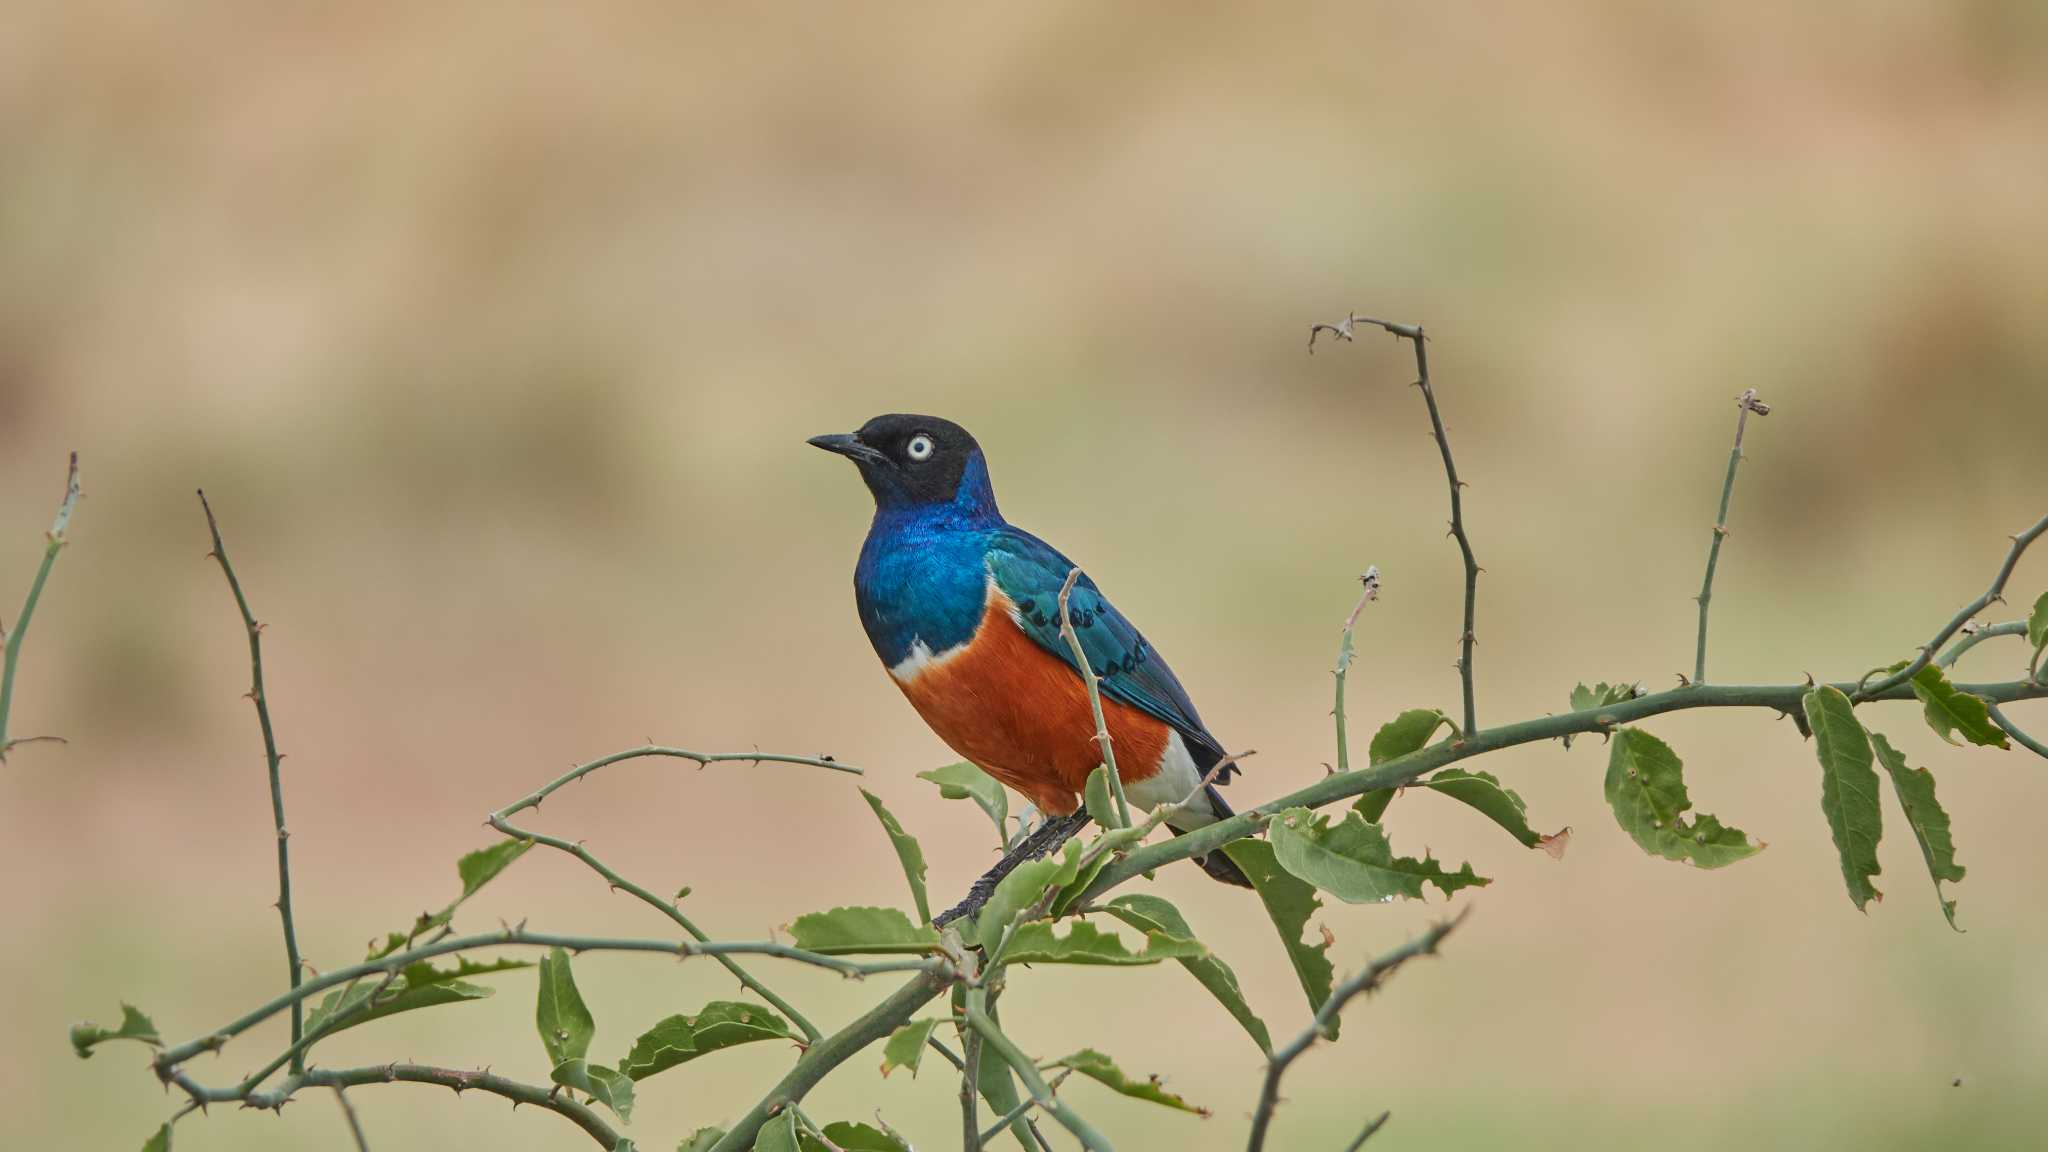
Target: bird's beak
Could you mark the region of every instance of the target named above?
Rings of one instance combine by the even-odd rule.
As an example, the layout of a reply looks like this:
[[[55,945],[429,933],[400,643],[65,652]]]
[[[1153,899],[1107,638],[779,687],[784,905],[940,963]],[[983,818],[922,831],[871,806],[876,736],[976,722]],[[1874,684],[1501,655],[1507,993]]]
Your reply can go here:
[[[806,442],[810,445],[834,453],[849,457],[859,463],[884,463],[888,460],[884,454],[861,441],[856,434],[828,434],[810,438]]]

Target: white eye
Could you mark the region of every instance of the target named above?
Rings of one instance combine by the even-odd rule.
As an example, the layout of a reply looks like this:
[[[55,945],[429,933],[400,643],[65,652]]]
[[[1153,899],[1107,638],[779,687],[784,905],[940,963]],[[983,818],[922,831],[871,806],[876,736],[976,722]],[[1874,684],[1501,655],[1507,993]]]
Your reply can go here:
[[[923,461],[930,458],[934,449],[933,440],[927,435],[921,433],[914,436],[908,443],[905,450],[908,457],[913,461]]]

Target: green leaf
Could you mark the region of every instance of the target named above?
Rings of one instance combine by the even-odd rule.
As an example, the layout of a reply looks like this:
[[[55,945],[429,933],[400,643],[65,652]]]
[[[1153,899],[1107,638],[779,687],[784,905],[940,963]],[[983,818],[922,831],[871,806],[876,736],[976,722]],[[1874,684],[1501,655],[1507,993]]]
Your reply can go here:
[[[1418,782],[1420,786],[1456,799],[1491,819],[1526,847],[1542,848],[1561,858],[1567,830],[1549,836],[1535,832],[1528,824],[1525,801],[1488,772],[1469,772],[1456,768],[1445,768]]]
[[[677,1152],[709,1152],[726,1134],[726,1129],[714,1126],[708,1126],[699,1128],[679,1143]]]
[[[1044,895],[1049,888],[1069,882],[1077,875],[1077,845],[1071,840],[1062,855],[1024,862],[1001,880],[974,919],[974,932],[985,957],[995,958],[1006,928]]]
[[[1947,743],[1958,744],[1953,735],[1959,731],[1970,744],[2010,748],[2006,734],[1990,720],[1987,702],[1982,698],[1959,690],[1950,685],[1941,667],[1930,663],[1912,678],[1911,685],[1914,695],[1923,703],[1926,722]]]
[[[938,785],[942,798],[951,800],[971,799],[987,814],[995,825],[999,843],[1007,844],[1008,836],[1007,822],[1008,808],[1007,794],[1000,783],[973,764],[965,761],[916,775]]]
[[[1831,686],[1820,685],[1802,696],[1802,707],[1815,741],[1817,756],[1823,770],[1822,805],[1838,852],[1849,896],[1860,911],[1870,900],[1883,898],[1870,879],[1881,872],[1876,852],[1881,836],[1881,812],[1871,744],[1846,695]]]
[[[926,887],[927,867],[919,842],[906,831],[878,797],[863,788],[861,792],[891,841],[910,887],[914,904],[920,923],[928,923],[931,918]]]
[[[1114,802],[1114,795],[1109,783],[1107,765],[1098,765],[1090,774],[1085,784],[1083,796],[1085,809],[1095,824],[1104,829],[1117,829],[1123,827],[1121,815]]]
[[[1440,863],[1427,855],[1421,860],[1395,856],[1381,826],[1365,821],[1355,810],[1333,827],[1328,818],[1302,807],[1279,812],[1268,825],[1268,835],[1280,867],[1349,903],[1377,903],[1397,898],[1422,899],[1424,882],[1434,884],[1446,897],[1462,888],[1489,884],[1466,864],[1456,873],[1446,873]]]
[[[1909,768],[1902,753],[1893,748],[1882,734],[1870,732],[1869,737],[1878,761],[1883,764],[1893,783],[1895,791],[1919,845],[1944,915],[1951,927],[1955,927],[1956,901],[1945,897],[1941,886],[1943,882],[1958,883],[1966,876],[1964,867],[1956,863],[1949,818],[1936,799],[1934,777],[1926,768]]]
[[[1207,955],[1207,949],[1197,941],[1158,932],[1146,932],[1144,950],[1132,954],[1120,937],[1084,920],[1072,921],[1068,936],[1058,936],[1054,922],[1041,920],[1018,925],[1003,956],[1004,963],[1023,964],[1052,963],[1122,966],[1155,964],[1163,960]]]
[[[172,1124],[166,1121],[145,1143],[141,1152],[171,1152],[172,1146]]]
[[[1447,725],[1456,733],[1456,724],[1439,709],[1411,709],[1401,713],[1378,730],[1369,744],[1369,764],[1377,765],[1417,751],[1426,746],[1439,728]]]
[[[1157,1076],[1142,1080],[1132,1080],[1109,1057],[1089,1047],[1049,1064],[1047,1068],[1066,1068],[1096,1081],[1122,1095],[1205,1117],[1210,1115],[1209,1109],[1191,1104],[1178,1095],[1164,1090]]]
[[[756,1004],[728,1001],[713,1001],[692,1015],[673,1015],[658,1022],[636,1040],[628,1055],[619,1062],[619,1071],[637,1081],[709,1053],[744,1043],[780,1039],[800,1040],[799,1035],[775,1012]]]
[[[161,1037],[151,1019],[124,1001],[122,1007],[122,1022],[117,1028],[109,1029],[87,1022],[72,1026],[68,1034],[75,1052],[81,1058],[89,1058],[96,1044],[111,1040],[132,1040],[154,1047],[162,1047]]]
[[[494,989],[448,978],[436,979],[414,986],[406,975],[401,975],[379,993],[379,981],[363,981],[329,993],[306,1018],[306,1031],[311,1034],[329,1028],[329,1034],[404,1012],[447,1004],[485,999],[493,995]],[[435,971],[428,965],[417,965],[429,971]]]
[[[2048,592],[2043,592],[2032,606],[2026,622],[2027,643],[2036,650],[2048,648]]]
[[[568,952],[557,945],[540,962],[536,1024],[552,1066],[585,1058],[595,1030],[594,1021],[575,984]]]
[[[1100,873],[1121,853],[1144,839],[1141,827],[1108,829],[1085,846],[1076,838],[1067,842],[1066,850],[1076,856],[1076,868],[1071,877],[1063,882],[1051,908],[1055,917],[1063,914],[1084,894]],[[1107,844],[1090,860],[1082,864],[1079,859],[1098,844]]]
[[[893,1032],[885,1044],[880,1071],[885,1079],[894,1068],[907,1068],[913,1078],[917,1075],[932,1032],[940,1022],[937,1018],[927,1018],[906,1024]]]
[[[1264,840],[1248,838],[1226,843],[1221,850],[1249,877],[1280,937],[1312,1011],[1320,1008],[1330,995],[1334,971],[1327,955],[1332,940],[1326,930],[1320,942],[1310,946],[1302,940],[1309,920],[1321,905],[1316,888],[1279,867],[1272,844]],[[1338,1019],[1333,1016],[1327,1035],[1334,1040],[1338,1030]]]
[[[534,841],[509,839],[465,855],[457,862],[458,873],[462,883],[462,893],[458,903],[471,897],[486,884],[496,877],[533,846]]]
[[[759,1129],[754,1146],[754,1152],[802,1152],[799,1141],[795,1108],[785,1108],[782,1112],[771,1118]]]
[[[1611,685],[1604,681],[1591,688],[1582,683],[1576,686],[1570,697],[1571,710],[1575,712],[1593,710],[1634,698],[1640,695],[1640,686],[1633,683],[1622,683]],[[1569,749],[1574,738],[1574,734],[1566,734],[1563,738],[1564,746]]]
[[[634,1100],[633,1080],[622,1072],[578,1058],[562,1062],[552,1070],[551,1079],[554,1083],[583,1092],[604,1105],[625,1121],[630,1121]]]
[[[1271,1039],[1266,1025],[1250,1008],[1241,990],[1235,973],[1222,959],[1212,955],[1180,957],[1179,962],[1226,1010],[1247,1032],[1263,1052],[1271,1053]],[[1195,941],[1194,935],[1176,907],[1164,899],[1146,894],[1131,894],[1112,899],[1104,910],[1130,926],[1150,934],[1156,933],[1173,938]]]
[[[910,1145],[898,1136],[862,1123],[840,1121],[827,1124],[821,1129],[829,1145],[805,1132],[799,1132],[802,1152],[830,1152],[833,1147],[845,1152],[914,1152]]]
[[[1719,868],[1757,853],[1764,845],[1753,842],[1740,830],[1726,826],[1710,814],[1696,813],[1690,822],[1686,817],[1692,806],[1682,775],[1682,762],[1668,745],[1645,730],[1624,727],[1614,731],[1605,783],[1605,795],[1621,828],[1646,852],[1669,860],[1689,862],[1703,869]]]
[[[1440,727],[1448,725],[1455,734],[1457,726],[1445,713],[1436,709],[1411,709],[1401,713],[1380,728],[1371,740],[1368,751],[1370,765],[1377,765],[1424,748]],[[1377,822],[1395,795],[1397,789],[1380,789],[1364,792],[1352,806],[1369,822]]]
[[[830,955],[861,953],[926,953],[938,950],[939,933],[930,927],[913,924],[903,912],[894,908],[868,907],[842,907],[799,916],[789,927],[795,945],[803,949]]]

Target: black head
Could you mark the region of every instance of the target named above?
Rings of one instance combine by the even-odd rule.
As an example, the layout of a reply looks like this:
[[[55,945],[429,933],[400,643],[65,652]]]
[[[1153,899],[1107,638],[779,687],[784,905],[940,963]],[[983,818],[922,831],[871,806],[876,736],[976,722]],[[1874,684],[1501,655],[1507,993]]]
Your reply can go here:
[[[911,414],[890,414],[872,418],[855,433],[817,436],[807,441],[810,445],[852,458],[881,510],[929,505],[968,504],[994,511],[993,497],[980,447],[971,434],[954,422],[935,417]]]

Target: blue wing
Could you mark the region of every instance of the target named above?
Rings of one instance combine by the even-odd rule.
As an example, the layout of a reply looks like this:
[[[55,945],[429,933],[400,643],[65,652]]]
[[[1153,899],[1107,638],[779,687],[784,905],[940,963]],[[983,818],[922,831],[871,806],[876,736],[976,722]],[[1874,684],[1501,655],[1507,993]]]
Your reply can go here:
[[[1100,592],[1093,580],[1083,572],[1069,598],[1069,615],[1093,671],[1100,677],[1103,694],[1149,715],[1180,731],[1199,767],[1206,769],[1226,753],[1207,731],[1188,695],[1168,665],[1136,629]],[[1007,524],[992,537],[986,556],[988,568],[999,589],[1016,605],[1022,630],[1038,645],[1078,671],[1069,646],[1059,632],[1058,593],[1073,565],[1063,554],[1029,533]],[[1219,782],[1227,779],[1234,766],[1219,774]]]

